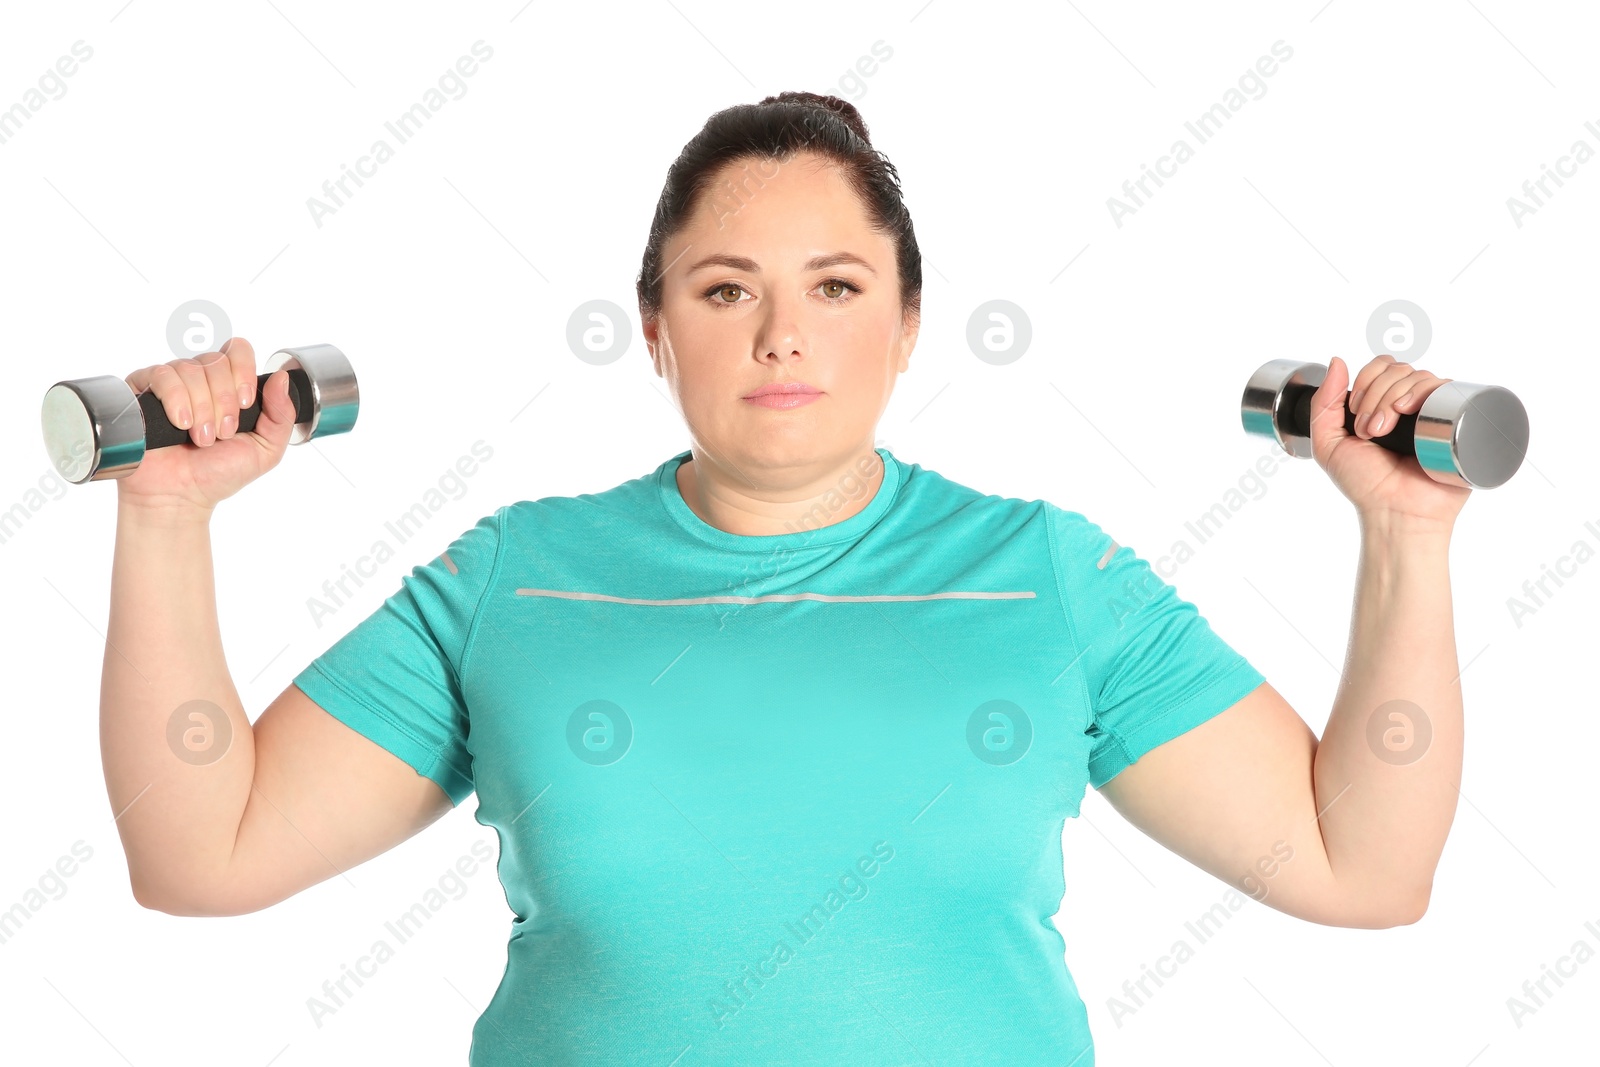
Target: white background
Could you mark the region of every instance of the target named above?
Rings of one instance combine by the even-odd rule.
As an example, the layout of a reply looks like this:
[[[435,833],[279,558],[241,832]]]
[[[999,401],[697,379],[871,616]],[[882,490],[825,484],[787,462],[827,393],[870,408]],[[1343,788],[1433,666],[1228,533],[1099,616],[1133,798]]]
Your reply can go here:
[[[878,433],[899,457],[991,494],[1053,500],[1155,560],[1244,476],[1269,445],[1241,432],[1237,403],[1246,376],[1269,358],[1367,363],[1366,319],[1385,300],[1414,300],[1432,318],[1433,345],[1416,363],[1445,377],[1511,387],[1529,409],[1533,444],[1516,478],[1467,502],[1452,545],[1453,605],[1468,724],[1463,796],[1424,919],[1382,932],[1319,927],[1251,903],[1119,1027],[1106,1005],[1227,889],[1126,825],[1093,790],[1066,831],[1067,895],[1058,920],[1104,1063],[1499,1064],[1592,1062],[1600,961],[1589,962],[1519,1029],[1505,1002],[1581,939],[1600,951],[1600,868],[1594,857],[1596,564],[1587,563],[1519,627],[1507,602],[1581,541],[1600,546],[1600,509],[1590,450],[1600,160],[1587,163],[1518,228],[1506,202],[1581,139],[1600,150],[1595,10],[1579,3],[1036,4],[529,3],[320,5],[291,0],[215,4],[112,0],[72,5],[8,5],[0,17],[0,109],[16,104],[78,39],[94,53],[0,150],[0,330],[13,402],[0,453],[0,575],[10,672],[0,909],[11,907],[80,839],[94,854],[0,951],[0,1043],[81,1064],[459,1063],[504,967],[510,911],[489,867],[320,1029],[305,1005],[489,830],[473,821],[473,799],[402,847],[266,911],[232,919],[173,918],[135,905],[101,772],[96,711],[114,532],[115,488],[53,482],[34,413],[50,383],[167,361],[167,316],[191,298],[216,301],[263,359],[277,347],[328,341],[343,348],[360,374],[362,413],[355,432],[295,447],[277,471],[221,506],[213,522],[219,609],[228,662],[252,718],[311,660],[459,533],[505,502],[609,489],[688,446],[684,425],[640,342],[633,282],[667,166],[712,111],[786,89],[833,91],[855,102],[903,180],[926,262],[923,332]],[[1344,657],[1358,545],[1354,511],[1313,461],[1286,462],[1172,581],[1321,733]],[[319,629],[305,606],[482,439],[494,453],[394,560]],[[319,229],[305,205],[481,39],[494,56]],[[1294,56],[1120,229],[1106,203],[1181,136],[1281,39]],[[1004,367],[976,359],[965,340],[972,309],[998,297],[1024,307],[1034,327],[1031,349]],[[615,363],[594,367],[566,347],[567,316],[593,298],[627,308],[634,345]],[[893,51],[869,78],[846,75],[879,40]]]

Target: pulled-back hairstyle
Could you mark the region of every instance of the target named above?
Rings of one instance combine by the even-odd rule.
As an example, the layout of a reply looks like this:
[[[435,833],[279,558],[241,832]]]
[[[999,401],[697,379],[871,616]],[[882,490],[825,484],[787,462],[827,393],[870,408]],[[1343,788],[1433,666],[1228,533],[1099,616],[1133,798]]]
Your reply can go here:
[[[786,91],[755,104],[737,105],[714,113],[671,165],[657,205],[636,286],[641,315],[646,321],[659,315],[662,305],[663,249],[706,193],[717,170],[728,161],[748,157],[782,162],[798,151],[813,151],[839,164],[846,182],[862,202],[874,230],[891,238],[895,244],[902,314],[913,324],[919,320],[922,277],[920,253],[909,213],[903,202],[897,171],[885,156],[871,145],[865,123],[854,105],[831,95]]]

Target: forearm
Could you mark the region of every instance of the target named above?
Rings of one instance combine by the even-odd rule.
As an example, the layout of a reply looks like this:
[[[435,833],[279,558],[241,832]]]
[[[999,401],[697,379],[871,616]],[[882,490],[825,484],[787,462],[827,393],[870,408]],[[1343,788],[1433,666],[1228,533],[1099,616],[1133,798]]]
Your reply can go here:
[[[1462,765],[1463,710],[1448,571],[1449,530],[1423,529],[1363,518],[1361,529],[1361,554],[1347,659],[1333,708],[1314,760],[1314,784],[1319,822],[1333,874],[1359,914],[1415,918],[1425,908],[1434,875],[1455,811]]]
[[[100,712],[102,758],[109,799],[128,860],[132,885],[139,900],[154,908],[196,897],[227,864],[254,775],[253,733],[224,661],[217,618],[208,513],[141,509],[119,505],[106,647],[103,661]]]

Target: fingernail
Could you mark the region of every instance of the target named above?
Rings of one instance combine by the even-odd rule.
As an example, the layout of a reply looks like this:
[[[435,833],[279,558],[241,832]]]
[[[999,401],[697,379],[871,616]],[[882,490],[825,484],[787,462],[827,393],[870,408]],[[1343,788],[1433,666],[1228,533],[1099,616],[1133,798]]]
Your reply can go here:
[[[1370,433],[1375,434],[1380,433],[1385,421],[1385,414],[1380,412],[1374,418],[1370,426]]]
[[[232,434],[236,423],[235,417],[231,414],[225,416],[222,422],[222,426],[221,435],[226,436]]]
[[[1413,393],[1409,391],[1396,401],[1396,407],[1400,407],[1406,405],[1412,400]]]
[[[1351,397],[1349,406],[1353,410],[1358,409],[1365,389],[1355,391]]]
[[[183,429],[189,429],[192,423],[192,413],[187,409],[183,409],[179,411],[177,427]]]
[[[200,436],[202,440],[209,440],[212,435],[212,424],[209,422],[201,425]]]
[[[1356,435],[1361,436],[1365,432],[1365,428],[1370,416],[1366,414],[1361,414],[1356,417],[1353,428]]]
[[[239,401],[241,407],[249,407],[251,400],[251,390],[249,386],[241,386],[239,390]]]

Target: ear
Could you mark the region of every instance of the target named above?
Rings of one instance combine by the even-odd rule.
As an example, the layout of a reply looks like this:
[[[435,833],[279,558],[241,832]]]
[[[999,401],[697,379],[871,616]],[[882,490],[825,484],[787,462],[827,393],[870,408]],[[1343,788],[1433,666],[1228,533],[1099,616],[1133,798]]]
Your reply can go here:
[[[919,332],[920,320],[918,319],[907,325],[903,324],[897,357],[897,370],[902,373],[908,369],[909,359],[915,345]]]
[[[641,330],[655,373],[659,376],[663,376],[657,352],[659,340],[659,321],[655,318],[646,318],[641,309]]]

